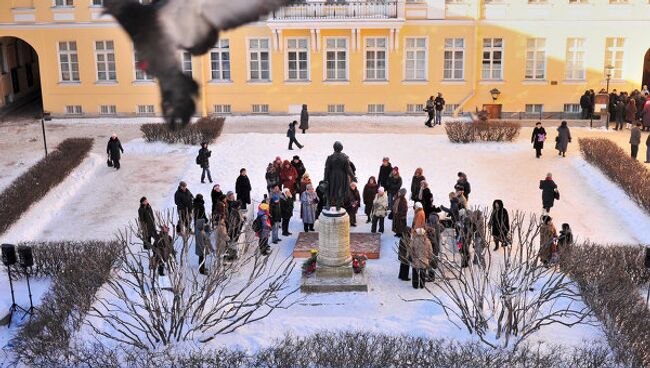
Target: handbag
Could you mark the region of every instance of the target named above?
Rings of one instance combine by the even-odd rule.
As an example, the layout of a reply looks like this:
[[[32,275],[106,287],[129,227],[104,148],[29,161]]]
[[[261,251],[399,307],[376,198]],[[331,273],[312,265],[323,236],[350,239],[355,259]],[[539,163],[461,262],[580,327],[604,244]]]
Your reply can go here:
[[[113,167],[113,161],[109,158],[111,157],[107,158],[107,166],[109,167]]]
[[[393,220],[393,213],[391,210],[388,215],[388,219],[391,220]]]
[[[555,200],[559,200],[560,199],[560,195],[559,191],[555,191],[554,194],[554,198]]]

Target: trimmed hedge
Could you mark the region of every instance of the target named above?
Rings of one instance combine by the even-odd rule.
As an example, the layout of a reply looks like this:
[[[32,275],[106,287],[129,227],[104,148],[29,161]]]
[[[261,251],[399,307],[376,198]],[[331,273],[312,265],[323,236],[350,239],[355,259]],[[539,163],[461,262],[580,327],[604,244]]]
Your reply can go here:
[[[454,122],[446,123],[445,128],[449,140],[453,143],[470,143],[479,141],[486,142],[513,142],[518,136],[521,129],[521,124],[514,122],[498,122],[476,121],[471,123]]]
[[[641,162],[635,160],[618,145],[614,142],[605,138],[579,138],[580,151],[588,162],[597,167],[607,176],[618,185],[638,204],[646,210],[650,212],[650,173]]]
[[[65,180],[73,170],[85,159],[92,148],[93,144],[93,138],[71,138],[65,140],[58,145],[57,149],[34,165],[26,172],[12,182],[0,195],[0,235],[6,231],[34,204],[40,200],[53,188]]]
[[[203,142],[211,143],[218,138],[221,134],[224,126],[225,118],[221,117],[215,118],[202,118],[195,123],[182,127],[171,128],[169,124],[164,123],[148,124],[142,124],[141,129],[144,139],[148,142],[154,142],[159,141],[172,144],[177,143],[181,143],[189,145],[197,145]]]

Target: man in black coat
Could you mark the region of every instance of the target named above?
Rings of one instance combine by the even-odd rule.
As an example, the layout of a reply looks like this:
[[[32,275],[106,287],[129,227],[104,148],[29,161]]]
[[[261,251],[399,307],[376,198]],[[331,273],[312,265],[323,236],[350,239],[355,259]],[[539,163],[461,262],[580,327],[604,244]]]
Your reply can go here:
[[[390,162],[388,157],[384,157],[382,163],[381,167],[380,165],[379,173],[377,181],[378,186],[386,188],[387,179],[392,171],[392,165]]]
[[[209,158],[211,157],[211,151],[207,149],[208,144],[206,142],[202,142],[197,158],[197,163],[202,169],[201,179],[201,183],[205,182],[204,180],[207,172],[207,176],[210,183],[212,183],[210,168]]]
[[[553,207],[555,199],[559,199],[559,194],[556,183],[552,180],[552,173],[548,173],[545,179],[540,181],[539,189],[543,190],[542,191],[542,195],[543,207],[546,212],[546,214],[550,214],[550,209]]]
[[[298,188],[300,184],[300,180],[304,177],[303,176],[306,171],[306,169],[303,163],[298,155],[294,155],[292,160],[291,165],[295,168],[298,175],[298,180],[296,180],[296,181]]]
[[[141,231],[142,231],[144,249],[150,249],[154,239],[156,238],[156,234],[155,219],[152,208],[149,203],[146,197],[142,197],[140,200],[140,206],[138,210],[138,217]]]
[[[467,175],[466,174],[462,172],[458,172],[457,177],[458,177],[457,184],[457,185],[462,186],[463,190],[463,193],[466,199],[469,200],[469,195],[471,191],[471,186],[467,179]]]
[[[588,90],[580,97],[581,117],[583,119],[589,119],[589,114],[591,105],[591,101],[590,92]]]
[[[616,89],[612,89],[614,90],[609,94],[608,113],[609,111],[609,122],[614,122],[616,118],[617,106],[617,105],[619,101],[619,96]]]
[[[108,142],[106,151],[108,156],[113,163],[113,167],[117,170],[121,169],[120,168],[120,164],[121,154],[124,150],[119,139],[116,134],[112,134],[112,135]]]
[[[441,125],[441,121],[442,113],[446,104],[446,103],[443,97],[442,98],[442,93],[438,93],[437,96],[434,101],[435,111],[435,119],[434,124]]]
[[[190,226],[191,221],[193,206],[193,195],[187,187],[187,182],[181,181],[177,190],[175,194],[175,205],[176,203],[179,219],[177,226],[177,232],[190,231]]]
[[[247,175],[247,171],[244,167],[240,171],[240,176],[236,179],[235,191],[237,195],[237,200],[241,202],[241,209],[246,209],[248,204],[251,204],[251,200],[250,193],[252,189],[250,181]]]
[[[337,212],[343,205],[348,196],[350,185],[350,178],[355,176],[350,166],[350,161],[348,156],[342,152],[344,146],[338,141],[333,144],[334,153],[327,158],[325,166],[324,177],[324,181],[327,182],[327,191],[326,198],[328,207],[336,206]]]
[[[361,200],[359,191],[355,182],[350,183],[350,187],[347,198],[345,202],[345,209],[349,216],[350,222],[350,226],[356,227],[356,216]]]
[[[293,144],[295,143],[299,149],[302,149],[304,146],[299,143],[296,138],[296,126],[298,123],[297,121],[293,121],[293,122],[289,124],[289,127],[287,133],[287,137],[290,139],[288,148],[289,150],[293,150]]]

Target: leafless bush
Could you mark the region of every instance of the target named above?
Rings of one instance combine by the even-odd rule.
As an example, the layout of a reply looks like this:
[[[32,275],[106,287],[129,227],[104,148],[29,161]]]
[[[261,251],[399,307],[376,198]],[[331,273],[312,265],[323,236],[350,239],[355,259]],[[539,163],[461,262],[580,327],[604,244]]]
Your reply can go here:
[[[638,161],[631,158],[624,150],[611,140],[604,138],[580,138],[579,141],[580,150],[587,161],[598,168],[607,176],[618,185],[637,203],[648,211],[650,211],[650,171],[646,169],[644,165]]]
[[[498,122],[476,121],[471,123],[454,122],[445,124],[445,130],[450,141],[454,143],[471,143],[479,141],[486,142],[512,142],[517,138],[520,132],[521,125],[515,122]]]
[[[0,195],[0,234],[4,233],[15,222],[34,204],[40,200],[54,187],[62,182],[85,158],[93,145],[93,138],[71,138],[65,140],[58,145],[57,149],[31,167],[28,171],[13,181]]]
[[[150,124],[142,124],[141,129],[144,139],[148,142],[160,141],[172,144],[177,143],[181,143],[189,145],[197,145],[203,142],[211,143],[220,136],[224,126],[225,118],[221,117],[216,118],[212,117],[208,118],[202,118],[195,123],[180,127],[173,128],[168,124],[164,123]]]

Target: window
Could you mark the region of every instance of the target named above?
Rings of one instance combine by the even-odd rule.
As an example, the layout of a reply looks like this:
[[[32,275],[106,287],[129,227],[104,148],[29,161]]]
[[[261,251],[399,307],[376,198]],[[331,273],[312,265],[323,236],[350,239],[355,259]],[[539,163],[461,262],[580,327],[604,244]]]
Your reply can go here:
[[[252,112],[258,114],[264,114],[269,113],[269,105],[267,104],[253,104],[252,107]]]
[[[54,6],[56,7],[73,6],[74,6],[73,1],[74,0],[55,0],[54,2]]]
[[[406,38],[405,42],[406,46],[405,55],[405,80],[426,80],[427,76],[427,38]]]
[[[531,4],[546,4],[547,2],[547,0],[528,0],[528,3]]]
[[[623,77],[623,62],[625,38],[607,38],[606,43],[605,66],[612,66],[613,68],[611,71],[611,78],[615,80],[621,80]]]
[[[564,104],[564,108],[563,111],[567,113],[579,113],[581,112],[581,108],[579,104]]]
[[[628,0],[610,0],[609,3],[612,4],[627,4],[628,2]]]
[[[424,109],[424,104],[407,104],[407,108],[406,111],[407,113],[416,114],[422,114]]]
[[[229,39],[221,39],[214,48],[210,51],[212,80],[230,81],[231,77]]]
[[[249,80],[254,81],[270,81],[270,60],[269,39],[251,39],[248,41],[249,49]]]
[[[502,80],[503,76],[503,38],[483,38],[483,45],[482,68],[482,80]]]
[[[384,36],[380,38],[366,38],[365,52],[366,60],[366,80],[386,80],[387,78],[386,58],[387,52],[387,40]]]
[[[543,105],[541,104],[526,104],[525,107],[525,112],[528,113],[541,113],[543,110]]]
[[[341,104],[329,104],[327,109],[328,111],[328,113],[344,113],[345,111],[345,105]]]
[[[565,79],[570,80],[584,80],[586,75],[585,68],[585,54],[584,39],[580,38],[567,38],[566,59],[566,66]]]
[[[100,115],[114,115],[117,113],[116,106],[114,105],[101,105],[100,108]]]
[[[309,80],[309,65],[308,58],[309,52],[308,43],[308,39],[304,38],[298,39],[287,39],[287,80]]]
[[[587,4],[588,2],[588,0],[569,0],[569,3],[572,4]]]
[[[527,40],[526,61],[525,79],[532,80],[545,80],[545,38],[532,38]]]
[[[369,104],[368,107],[368,113],[373,114],[383,114],[384,112],[384,104]]]
[[[181,61],[183,73],[185,73],[187,76],[192,77],[192,56],[190,52],[185,51],[181,53]]]
[[[141,64],[143,63],[137,51],[135,51],[134,54],[134,59],[135,77],[136,81],[153,81],[155,78],[144,70],[142,69],[146,68],[146,66]]]
[[[58,45],[59,62],[60,72],[60,82],[79,82],[80,78],[79,75],[79,67],[77,51],[77,46],[75,41],[71,41],[67,42],[59,42]]]
[[[103,5],[103,0],[93,0],[92,3],[93,6],[103,6],[104,4]]]
[[[460,105],[458,104],[446,104],[443,112],[444,114],[451,115],[458,109]]]
[[[137,108],[137,114],[142,115],[151,115],[155,113],[155,110],[154,105],[138,105]]]
[[[464,39],[460,38],[446,38],[444,46],[444,67],[443,78],[450,80],[462,80],[464,76],[463,63],[464,65]]]
[[[113,41],[96,41],[95,46],[97,66],[97,81],[116,81],[116,65],[115,60],[114,45]]]
[[[326,38],[326,80],[347,80],[347,39],[343,38]]]
[[[80,115],[83,113],[82,108],[80,105],[67,105],[66,108],[66,114],[71,115]]]
[[[230,114],[231,112],[231,105],[214,105],[214,113],[217,114]]]

